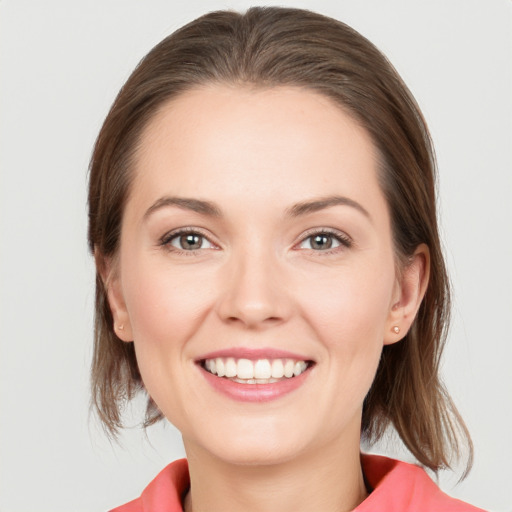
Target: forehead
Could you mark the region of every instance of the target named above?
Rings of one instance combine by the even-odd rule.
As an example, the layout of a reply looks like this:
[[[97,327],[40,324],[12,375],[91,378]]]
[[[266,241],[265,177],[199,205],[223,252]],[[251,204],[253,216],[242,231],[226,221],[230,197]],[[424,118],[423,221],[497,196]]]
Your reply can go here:
[[[143,132],[135,162],[135,188],[149,197],[164,193],[200,197],[219,196],[220,200],[243,194],[255,199],[260,194],[294,202],[302,200],[305,194],[320,196],[336,193],[379,196],[376,151],[369,135],[356,121],[331,99],[310,90],[293,87],[280,87],[265,89],[223,85],[211,85],[190,90],[163,105]]]

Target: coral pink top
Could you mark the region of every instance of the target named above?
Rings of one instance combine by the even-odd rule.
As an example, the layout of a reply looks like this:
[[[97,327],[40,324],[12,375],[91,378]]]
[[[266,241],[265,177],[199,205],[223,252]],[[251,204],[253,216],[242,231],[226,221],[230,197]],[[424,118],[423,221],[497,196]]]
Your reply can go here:
[[[441,491],[425,472],[418,466],[376,455],[362,455],[363,470],[368,483],[373,491],[353,512],[483,512],[482,510],[450,497]],[[190,483],[186,458],[169,463],[145,489],[140,497],[124,505],[114,509],[110,512],[183,512],[182,499],[188,490]]]

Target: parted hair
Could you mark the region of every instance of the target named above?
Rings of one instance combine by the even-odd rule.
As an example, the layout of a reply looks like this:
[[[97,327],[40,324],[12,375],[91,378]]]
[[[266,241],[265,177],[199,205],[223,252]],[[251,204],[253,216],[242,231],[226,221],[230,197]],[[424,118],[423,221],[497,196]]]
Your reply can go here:
[[[449,466],[465,452],[467,472],[472,463],[472,446],[468,432],[440,378],[440,360],[449,325],[450,289],[439,237],[436,209],[436,169],[434,152],[427,126],[415,100],[389,61],[372,43],[344,23],[310,11],[289,8],[255,7],[242,14],[229,11],[211,12],[182,27],[154,47],[138,65],[118,94],[97,138],[90,164],[89,187],[89,245],[97,262],[94,349],[91,374],[92,405],[109,433],[115,437],[123,425],[123,408],[140,391],[145,392],[132,343],[125,343],[116,336],[107,297],[107,284],[101,279],[101,267],[106,259],[114,259],[119,248],[123,212],[133,178],[133,162],[142,132],[164,103],[195,87],[214,83],[257,88],[293,86],[320,93],[331,99],[368,131],[379,155],[379,181],[390,211],[397,266],[405,265],[419,244],[425,243],[430,249],[430,279],[422,304],[409,332],[399,343],[384,346],[376,376],[363,405],[362,438],[371,444],[381,438],[389,426],[394,428],[405,445],[421,464],[435,471]],[[150,425],[163,417],[149,395],[144,425]]]

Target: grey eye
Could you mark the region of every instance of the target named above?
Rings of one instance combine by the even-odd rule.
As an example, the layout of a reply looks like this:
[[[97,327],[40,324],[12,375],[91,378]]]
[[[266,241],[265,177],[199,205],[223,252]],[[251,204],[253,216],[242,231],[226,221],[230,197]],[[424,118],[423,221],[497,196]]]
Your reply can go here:
[[[306,249],[310,249],[318,251],[326,250],[337,247],[341,245],[340,241],[333,235],[328,233],[318,233],[308,237],[301,243],[300,247]]]
[[[191,251],[210,248],[212,247],[211,243],[203,236],[197,233],[186,233],[175,236],[170,242],[170,245],[178,249],[187,251]]]

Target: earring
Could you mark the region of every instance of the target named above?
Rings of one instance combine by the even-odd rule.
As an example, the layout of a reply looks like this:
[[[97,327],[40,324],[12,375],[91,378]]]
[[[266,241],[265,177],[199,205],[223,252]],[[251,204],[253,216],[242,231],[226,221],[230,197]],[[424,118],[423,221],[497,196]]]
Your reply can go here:
[[[392,330],[395,334],[399,334],[400,332],[400,328],[398,326],[394,326],[392,329]]]
[[[120,325],[117,325],[118,330],[122,330],[124,329],[124,325],[122,324],[118,324]]]

